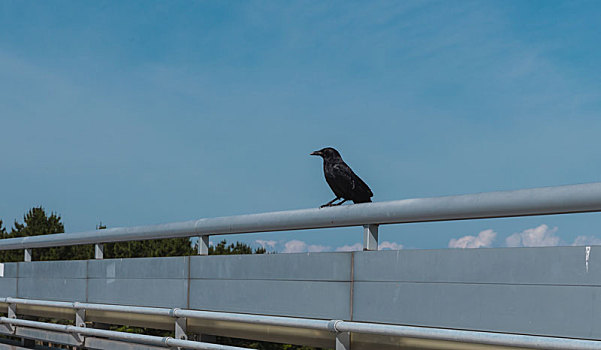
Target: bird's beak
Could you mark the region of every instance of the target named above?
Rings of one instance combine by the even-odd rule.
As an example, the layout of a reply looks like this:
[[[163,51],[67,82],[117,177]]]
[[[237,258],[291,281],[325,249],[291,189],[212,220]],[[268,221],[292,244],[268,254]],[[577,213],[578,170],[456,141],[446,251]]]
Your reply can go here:
[[[311,155],[318,156],[322,156],[322,153],[319,151],[315,151],[310,154]]]

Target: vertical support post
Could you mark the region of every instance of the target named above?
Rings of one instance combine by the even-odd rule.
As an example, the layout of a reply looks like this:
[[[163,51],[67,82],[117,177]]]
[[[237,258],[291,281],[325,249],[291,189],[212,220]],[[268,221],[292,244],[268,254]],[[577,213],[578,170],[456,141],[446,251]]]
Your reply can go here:
[[[203,235],[198,237],[197,254],[200,255],[208,255],[209,249],[209,235]]]
[[[11,303],[9,304],[8,305],[8,310],[7,315],[8,313],[8,318],[17,318],[16,311],[16,307],[17,307],[15,303]]]
[[[176,317],[175,322],[175,338],[179,340],[188,340],[188,337],[186,333],[187,325],[187,318],[183,317]]]
[[[32,250],[31,248],[28,248],[24,249],[24,261],[27,262],[31,262],[32,260]]]
[[[336,334],[336,345],[335,349],[338,350],[350,350],[351,348],[350,336],[350,332],[339,332],[337,333]]]
[[[76,309],[76,314],[75,325],[78,327],[86,327],[85,319],[86,311],[85,309]]]
[[[78,308],[76,309],[75,326],[78,327],[86,327],[85,319],[86,317],[86,311],[87,310]],[[72,333],[73,338],[78,342],[83,345],[85,341],[85,336],[79,333]]]
[[[97,260],[103,259],[104,253],[104,244],[98,243],[94,245],[95,249],[95,259],[99,259]]]
[[[379,224],[371,224],[369,225],[364,225],[364,234],[363,251],[374,251],[378,250],[378,230]]]
[[[9,303],[8,306],[8,312],[7,310],[8,317],[13,319],[17,318],[16,311],[16,307],[17,307],[15,303]],[[16,326],[15,326],[11,324],[5,324],[8,330],[14,334],[16,330]]]

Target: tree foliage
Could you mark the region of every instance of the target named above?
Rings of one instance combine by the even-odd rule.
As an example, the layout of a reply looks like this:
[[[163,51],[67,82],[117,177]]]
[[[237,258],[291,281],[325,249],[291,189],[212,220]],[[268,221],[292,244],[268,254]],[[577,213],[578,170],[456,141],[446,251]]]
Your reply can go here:
[[[221,255],[244,254],[262,254],[266,253],[266,249],[262,247],[256,248],[253,253],[252,247],[244,243],[239,242],[227,244],[226,240],[221,240],[217,245],[209,246],[209,255]]]
[[[8,234],[4,229],[0,234],[2,238],[11,238],[40,235],[62,233],[64,232],[64,226],[59,215],[52,213],[48,216],[43,208],[41,206],[30,209],[24,216],[22,223],[15,221],[12,230]],[[32,260],[59,260],[88,259],[93,257],[93,253],[92,246],[68,246],[32,249]],[[10,251],[0,251],[0,261],[6,262],[15,261],[23,261],[23,250],[12,250]]]

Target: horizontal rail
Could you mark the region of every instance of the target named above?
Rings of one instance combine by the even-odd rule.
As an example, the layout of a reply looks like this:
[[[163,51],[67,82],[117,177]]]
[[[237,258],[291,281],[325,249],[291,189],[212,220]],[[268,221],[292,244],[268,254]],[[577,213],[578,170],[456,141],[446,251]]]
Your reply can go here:
[[[329,325],[330,320],[320,320],[278,316],[269,316],[246,314],[240,314],[221,312],[192,310],[176,308],[170,309],[171,308],[127,306],[124,305],[68,302],[14,298],[8,297],[6,298],[0,298],[0,302],[8,304],[39,306],[62,308],[133,313],[158,316],[181,317],[195,318],[208,320],[240,322],[267,325],[272,325],[294,327],[321,330],[330,330]]]
[[[353,322],[346,322],[342,321],[335,324],[336,330],[340,332],[352,332],[413,338],[450,341],[493,345],[522,347],[536,349],[561,350],[586,350],[601,349],[601,341],[596,341],[577,339],[512,334],[458,330],[434,328],[390,325],[378,324],[368,324]]]
[[[168,347],[183,347],[191,349],[216,350],[246,350],[246,348],[222,345],[192,341],[176,339],[169,337],[163,337],[106,330],[50,323],[3,317],[0,317],[0,323],[10,325],[36,328],[67,333],[90,336],[105,337],[111,339],[117,339],[131,342]]]
[[[118,228],[81,232],[20,237],[0,240],[0,250],[22,249],[154,239],[198,236],[324,228],[369,225],[491,218],[593,212],[601,211],[601,183],[585,184],[472,194],[440,197],[409,199],[385,202],[376,202],[334,207],[308,209],[202,219],[155,225]]]
[[[140,307],[117,305],[50,301],[14,298],[0,298],[0,303],[45,306],[63,308],[126,312],[165,316],[195,318],[207,320],[240,322],[257,324],[269,326],[281,326],[312,329],[329,331],[333,333],[346,332],[415,338],[495,345],[522,347],[540,349],[588,350],[601,348],[601,341],[590,340],[489,332],[422,327],[394,325],[336,320],[322,320],[288,317],[230,313],[179,309]],[[144,342],[150,344],[176,346],[175,342],[195,343],[197,347],[182,344],[176,345],[197,349],[241,349],[232,347],[199,347],[199,343],[169,338],[167,344],[163,338],[140,335],[134,335],[140,338],[131,338],[130,341]],[[118,335],[108,335],[101,333],[110,331],[53,324],[43,329],[58,330],[60,325],[62,331],[127,340],[123,334],[129,333],[114,332]],[[19,324],[9,321],[16,319],[0,317],[0,323]],[[31,321],[17,320],[24,326],[34,326],[22,323]],[[91,331],[86,333],[81,329]]]

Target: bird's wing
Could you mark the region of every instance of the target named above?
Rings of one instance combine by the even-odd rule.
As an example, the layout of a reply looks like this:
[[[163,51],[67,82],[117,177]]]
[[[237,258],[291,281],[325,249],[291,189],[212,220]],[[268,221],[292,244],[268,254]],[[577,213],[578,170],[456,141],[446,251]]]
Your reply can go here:
[[[366,197],[369,198],[373,196],[373,194],[370,189],[364,181],[358,177],[346,163],[342,162],[334,165],[333,168],[333,174],[336,179],[336,183],[344,187],[343,191],[347,194],[348,198],[362,198]]]
[[[355,186],[355,190],[364,194],[369,198],[370,198],[374,195],[373,194],[371,190],[367,184],[353,172],[352,174],[354,186]]]
[[[353,183],[350,168],[344,164],[340,164],[331,164],[331,166],[326,169],[326,179],[331,188],[336,195],[340,197],[349,198],[349,196],[353,190]]]

